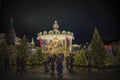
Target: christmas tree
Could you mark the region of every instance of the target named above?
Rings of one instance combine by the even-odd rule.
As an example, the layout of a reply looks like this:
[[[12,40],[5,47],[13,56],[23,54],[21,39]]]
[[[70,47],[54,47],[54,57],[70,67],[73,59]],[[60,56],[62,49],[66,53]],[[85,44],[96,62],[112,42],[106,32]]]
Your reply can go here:
[[[80,52],[75,54],[74,59],[74,64],[82,66],[87,66],[88,64],[88,63],[87,59],[85,55],[85,51],[82,49],[81,48]]]
[[[95,26],[94,30],[91,43],[90,46],[90,58],[91,64],[96,66],[100,66],[104,65],[105,53],[106,53],[104,48],[104,44],[103,41],[102,41],[98,31],[96,27]]]
[[[19,57],[23,56],[27,58],[28,54],[28,51],[27,40],[26,36],[24,35],[19,48],[18,51],[18,56],[21,56]]]

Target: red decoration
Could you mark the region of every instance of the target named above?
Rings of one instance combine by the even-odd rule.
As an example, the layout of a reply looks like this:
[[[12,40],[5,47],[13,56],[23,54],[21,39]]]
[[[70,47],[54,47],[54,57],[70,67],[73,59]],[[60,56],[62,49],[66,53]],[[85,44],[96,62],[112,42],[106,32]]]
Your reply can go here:
[[[40,36],[39,41],[40,48],[42,48],[42,40]]]

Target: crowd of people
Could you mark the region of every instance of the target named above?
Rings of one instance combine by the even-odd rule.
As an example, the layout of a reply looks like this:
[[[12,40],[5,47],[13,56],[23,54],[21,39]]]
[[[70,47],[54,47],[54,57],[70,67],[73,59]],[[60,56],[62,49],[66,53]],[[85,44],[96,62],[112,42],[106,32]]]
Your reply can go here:
[[[19,75],[20,74],[21,76],[24,72],[25,74],[25,57],[23,56],[20,57],[19,55],[16,59],[16,74]],[[11,66],[9,62],[9,58],[6,56],[4,59],[4,71],[6,72],[10,72],[11,71],[11,67],[9,66]]]
[[[61,75],[63,72],[63,62],[66,61],[66,69],[72,69],[73,67],[73,63],[74,59],[72,54],[66,57],[65,58],[63,53],[59,53],[58,55],[52,54],[54,55],[49,55],[49,52],[46,56],[45,65],[45,69],[44,70],[47,74],[50,70],[52,75],[53,74],[55,70],[56,70],[59,75]]]
[[[74,62],[73,54],[68,55],[70,56],[65,56],[65,58],[63,53],[59,53],[57,56],[56,54],[50,55],[49,52],[46,56],[44,64],[44,69],[45,73],[47,73],[51,71],[51,74],[53,74],[55,70],[56,70],[59,75],[61,75],[63,72],[63,65],[64,65],[64,68],[66,65],[66,69],[67,69],[71,70],[73,67],[73,60]],[[19,75],[20,74],[21,75],[26,72],[25,69],[25,64],[26,66],[25,61],[25,57],[23,56],[20,57],[19,55],[16,59],[16,74]],[[9,61],[7,57],[6,57],[4,61],[5,71],[10,71],[9,65]],[[67,64],[64,64],[62,63],[64,62]]]

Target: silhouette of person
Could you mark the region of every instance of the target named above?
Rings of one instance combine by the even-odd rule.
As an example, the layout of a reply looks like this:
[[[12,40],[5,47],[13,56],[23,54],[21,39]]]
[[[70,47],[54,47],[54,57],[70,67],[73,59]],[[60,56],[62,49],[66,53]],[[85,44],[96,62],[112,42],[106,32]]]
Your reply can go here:
[[[74,62],[73,54],[70,54],[70,69],[74,68],[73,67],[73,60]]]
[[[22,75],[23,71],[25,74],[25,57],[23,55],[20,60],[20,70],[21,68],[20,72]]]
[[[16,74],[18,75],[20,72],[20,57],[17,56],[16,61],[16,68],[17,66]]]
[[[54,61],[54,56],[51,56],[50,59],[50,68],[52,72],[50,73],[53,73],[55,69],[55,63],[54,65],[55,59]]]
[[[57,63],[57,68],[56,68],[59,75],[63,72],[63,68],[62,61],[61,59],[57,58],[56,65]]]
[[[66,59],[66,67],[68,70],[69,64],[69,56],[67,56]]]
[[[4,61],[4,67],[6,72],[9,71],[10,71],[9,64],[9,58],[5,56]]]
[[[49,67],[48,69],[47,61],[44,62],[45,70],[44,68],[45,73],[49,72]]]

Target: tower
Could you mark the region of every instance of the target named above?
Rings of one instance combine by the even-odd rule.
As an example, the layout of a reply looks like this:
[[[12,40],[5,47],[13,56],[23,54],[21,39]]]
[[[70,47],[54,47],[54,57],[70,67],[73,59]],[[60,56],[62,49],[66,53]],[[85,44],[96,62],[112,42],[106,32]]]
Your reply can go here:
[[[35,45],[34,40],[32,37],[31,44],[34,45]]]
[[[56,31],[58,30],[59,26],[57,22],[57,20],[55,20],[55,23],[53,25],[53,30]]]
[[[30,43],[30,48],[35,48],[35,45],[33,37]]]
[[[10,21],[10,25],[6,33],[6,39],[7,45],[12,45],[10,44],[15,45],[15,40],[16,34],[14,28],[13,21],[13,17],[11,15]]]

